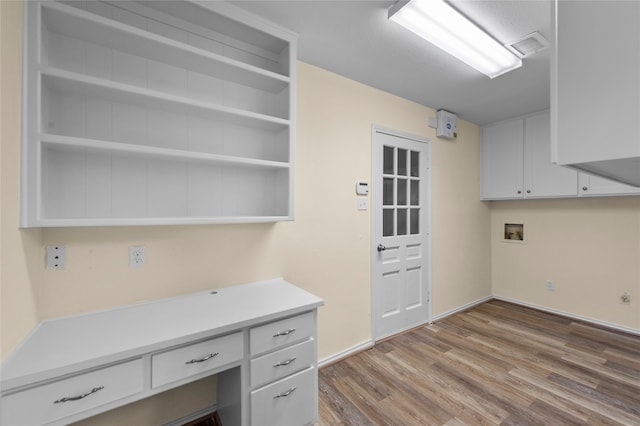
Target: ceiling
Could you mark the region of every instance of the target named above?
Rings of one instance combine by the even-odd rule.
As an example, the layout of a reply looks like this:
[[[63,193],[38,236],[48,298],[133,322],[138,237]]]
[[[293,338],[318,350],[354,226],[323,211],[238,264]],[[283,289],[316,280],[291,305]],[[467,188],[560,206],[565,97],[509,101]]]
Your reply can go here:
[[[278,1],[264,0],[260,1],[233,1],[236,5],[293,31],[299,34],[298,56],[300,60],[435,109],[446,109],[471,122],[481,125],[549,108],[549,48],[524,60],[522,67],[492,80],[479,72],[433,46],[387,18],[387,13],[394,0],[354,0],[348,1],[300,0]],[[452,5],[504,44],[512,43],[537,30],[550,41],[551,0],[451,0]]]

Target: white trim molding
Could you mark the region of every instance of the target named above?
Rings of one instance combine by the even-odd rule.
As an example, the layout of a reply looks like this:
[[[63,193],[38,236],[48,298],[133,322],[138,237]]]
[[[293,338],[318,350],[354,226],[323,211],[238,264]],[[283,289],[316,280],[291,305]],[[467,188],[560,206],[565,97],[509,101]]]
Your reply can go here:
[[[492,300],[495,296],[489,295],[453,309],[433,316],[431,320],[431,324],[435,321],[443,319],[447,317],[463,311],[471,308],[488,301]]]
[[[318,361],[318,368],[324,367],[342,360],[358,353],[364,351],[373,347],[374,343],[372,339],[368,339],[368,340],[346,349],[347,350],[342,351]]]
[[[520,300],[507,297],[494,295],[494,299],[511,303],[531,308],[550,313],[593,324],[635,335],[640,335],[640,329],[631,328],[608,322],[586,317],[572,313],[547,307],[522,301]]]

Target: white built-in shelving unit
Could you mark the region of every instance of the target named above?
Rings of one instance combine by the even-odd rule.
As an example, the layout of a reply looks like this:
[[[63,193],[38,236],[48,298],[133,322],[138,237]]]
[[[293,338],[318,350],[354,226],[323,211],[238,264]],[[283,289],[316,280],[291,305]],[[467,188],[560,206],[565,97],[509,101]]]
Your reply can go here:
[[[133,225],[289,221],[293,214],[296,35],[223,2],[175,1],[84,1],[59,2],[46,0],[26,2],[23,142],[22,227]]]

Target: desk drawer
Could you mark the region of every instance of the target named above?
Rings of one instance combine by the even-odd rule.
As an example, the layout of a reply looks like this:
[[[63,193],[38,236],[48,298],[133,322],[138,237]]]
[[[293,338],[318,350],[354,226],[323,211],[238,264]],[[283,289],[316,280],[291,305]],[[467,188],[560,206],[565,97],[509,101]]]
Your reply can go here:
[[[251,360],[251,388],[255,388],[276,380],[280,379],[290,374],[307,368],[315,364],[315,340],[310,339],[303,342],[265,355]]]
[[[244,358],[243,333],[237,333],[217,338],[175,349],[152,356],[152,388],[157,387],[211,370]]]
[[[255,426],[301,426],[314,422],[317,417],[317,370],[312,367],[272,384],[251,392],[251,424]]]
[[[304,314],[256,327],[250,330],[250,349],[251,355],[257,355],[267,351],[276,349],[292,343],[306,339],[311,337],[315,337],[316,331],[315,319],[313,313],[309,312]]]
[[[57,381],[3,397],[0,417],[2,425],[39,425],[55,421],[117,400],[141,392],[143,388],[143,368],[141,359],[131,361]]]

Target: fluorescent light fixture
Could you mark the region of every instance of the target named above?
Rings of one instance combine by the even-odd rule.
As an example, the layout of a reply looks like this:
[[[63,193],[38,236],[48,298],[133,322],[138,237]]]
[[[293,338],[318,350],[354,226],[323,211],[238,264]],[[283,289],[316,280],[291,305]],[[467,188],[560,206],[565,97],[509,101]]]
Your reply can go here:
[[[494,78],[507,72],[522,66],[522,61],[507,49],[448,4],[442,0],[402,0],[395,4],[389,11],[389,18],[455,57],[488,76]]]

